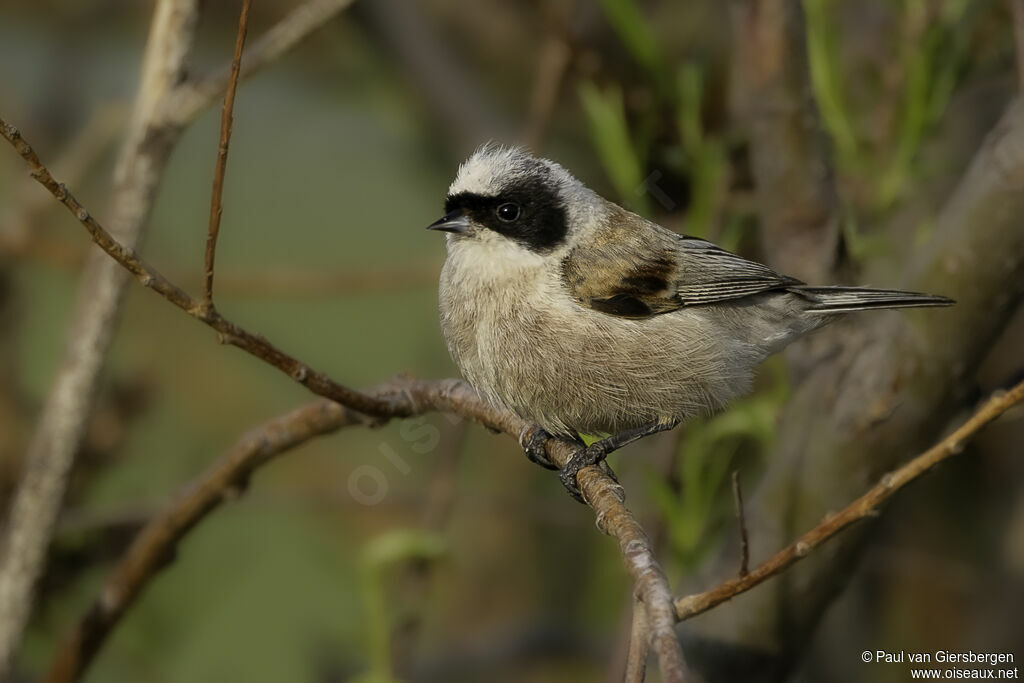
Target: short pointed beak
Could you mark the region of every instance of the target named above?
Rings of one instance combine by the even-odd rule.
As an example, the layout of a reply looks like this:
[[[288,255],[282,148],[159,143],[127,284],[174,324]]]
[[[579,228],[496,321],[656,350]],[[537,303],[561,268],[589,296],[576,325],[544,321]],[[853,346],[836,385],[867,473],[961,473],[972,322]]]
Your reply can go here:
[[[427,227],[428,230],[439,230],[459,234],[465,234],[469,231],[470,225],[469,219],[459,210],[450,212]]]

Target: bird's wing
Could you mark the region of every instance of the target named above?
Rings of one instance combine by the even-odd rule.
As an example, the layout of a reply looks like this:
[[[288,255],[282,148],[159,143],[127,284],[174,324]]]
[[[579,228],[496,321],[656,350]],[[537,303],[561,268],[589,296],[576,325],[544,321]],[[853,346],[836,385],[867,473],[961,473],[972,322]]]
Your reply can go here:
[[[582,305],[607,314],[628,318],[641,319],[691,306],[707,305],[801,284],[798,280],[779,275],[766,266],[742,258],[704,240],[682,236],[623,211],[622,219],[608,222],[596,231],[595,238],[573,248],[562,262],[563,281],[571,296]]]

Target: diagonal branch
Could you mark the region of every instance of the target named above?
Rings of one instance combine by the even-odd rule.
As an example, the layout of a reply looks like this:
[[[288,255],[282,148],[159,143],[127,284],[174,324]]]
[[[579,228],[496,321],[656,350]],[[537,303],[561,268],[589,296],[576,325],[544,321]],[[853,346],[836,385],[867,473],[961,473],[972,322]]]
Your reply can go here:
[[[204,308],[211,309],[213,305],[213,288],[215,255],[222,214],[222,202],[223,186],[229,147],[232,130],[234,101],[238,83],[242,54],[247,33],[248,17],[252,0],[243,0],[228,85],[222,109],[220,136],[211,197],[210,219],[204,260],[205,270],[203,301]]]
[[[317,394],[370,415],[394,415],[394,404],[390,399],[372,397],[339,384],[276,347],[260,335],[249,332],[212,310],[205,309],[200,301],[193,298],[146,263],[131,249],[118,242],[75,198],[62,183],[57,182],[18,130],[0,118],[0,134],[12,144],[29,166],[31,175],[68,209],[87,230],[95,243],[121,266],[135,276],[138,281],[193,317],[203,322],[218,332],[222,341],[238,347],[274,366]]]
[[[272,63],[351,4],[354,0],[308,0],[288,14],[250,45],[241,63],[241,78],[248,78]],[[164,113],[166,123],[170,125],[185,125],[195,119],[198,114],[213,103],[226,88],[231,77],[231,65],[225,65],[212,73],[195,81],[182,84],[175,99]]]
[[[703,613],[781,573],[837,534],[858,521],[877,516],[879,507],[899,491],[945,460],[962,452],[966,443],[985,427],[1015,405],[1024,401],[1024,381],[1007,391],[995,394],[959,428],[938,443],[903,466],[885,476],[873,487],[840,512],[829,517],[749,573],[723,583],[708,591],[677,599],[675,603],[677,619],[685,620]]]
[[[318,400],[251,430],[205,472],[181,490],[170,505],[140,531],[107,580],[93,603],[62,643],[45,680],[49,683],[65,683],[79,678],[111,632],[151,580],[167,565],[181,539],[235,492],[244,489],[252,473],[274,457],[309,440],[347,426],[374,424],[377,420],[328,400]],[[681,681],[681,662],[673,664],[672,653],[665,653],[667,635],[673,632],[672,600],[660,601],[668,587],[645,534],[622,501],[621,488],[598,468],[588,467],[580,473],[581,490],[595,512],[600,526],[619,541],[630,574],[636,582],[638,599],[670,614],[667,631],[657,617],[649,621],[651,630],[662,628],[661,640],[654,639],[665,680]],[[531,426],[513,414],[490,406],[468,383],[453,379],[429,381],[398,377],[375,389],[370,395],[396,397],[395,416],[441,412],[457,414],[515,438]],[[565,465],[578,446],[567,440],[549,439],[545,446],[549,457],[558,465]]]
[[[29,616],[37,579],[44,568],[46,553],[74,460],[93,402],[107,350],[111,345],[126,279],[122,269],[93,252],[86,265],[69,327],[64,353],[27,450],[23,476],[14,496],[0,558],[0,680],[6,677]],[[157,114],[183,77],[199,14],[198,0],[160,0],[156,3],[142,66],[139,87],[121,151],[115,164],[111,216],[115,234],[130,247],[140,239],[170,152],[171,139],[159,135],[154,124]]]
[[[517,438],[532,427],[511,413],[497,411],[486,403],[465,383],[451,380],[433,383],[398,380],[377,395],[359,392],[339,384],[274,346],[261,336],[241,328],[214,311],[204,310],[202,305],[139,258],[134,251],[120,244],[89,213],[64,186],[55,180],[17,129],[0,119],[0,134],[12,144],[29,166],[32,176],[52,193],[84,226],[96,244],[147,287],[190,315],[218,331],[223,339],[281,370],[312,391],[365,415],[380,418],[404,417],[430,410],[456,413]],[[681,650],[674,631],[675,614],[667,578],[657,562],[649,538],[624,504],[621,487],[595,466],[580,470],[578,480],[584,497],[597,514],[599,527],[617,539],[629,573],[643,602],[648,616],[653,648],[658,655],[663,677],[667,681],[683,681],[685,672]],[[549,440],[547,446],[549,458],[560,467],[566,465],[578,447],[574,442]]]

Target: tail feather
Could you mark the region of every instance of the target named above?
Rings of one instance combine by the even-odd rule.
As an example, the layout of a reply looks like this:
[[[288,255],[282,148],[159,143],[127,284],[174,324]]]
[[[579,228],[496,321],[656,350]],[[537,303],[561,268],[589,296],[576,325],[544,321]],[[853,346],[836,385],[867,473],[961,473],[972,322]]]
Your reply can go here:
[[[945,306],[952,305],[955,301],[946,297],[905,291],[852,287],[820,287],[799,286],[790,288],[793,292],[805,297],[809,300],[808,312],[829,313],[838,313],[863,310],[891,308]]]

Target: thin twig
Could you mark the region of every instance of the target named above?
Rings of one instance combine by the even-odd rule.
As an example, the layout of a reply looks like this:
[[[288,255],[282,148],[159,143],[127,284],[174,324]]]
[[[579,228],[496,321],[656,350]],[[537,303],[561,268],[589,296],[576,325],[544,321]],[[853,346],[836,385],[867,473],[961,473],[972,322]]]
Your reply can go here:
[[[294,9],[250,45],[241,63],[241,78],[247,78],[274,61],[351,4],[354,0],[309,0]],[[174,125],[183,125],[191,121],[224,91],[231,76],[231,67],[226,65],[205,77],[183,84],[172,106],[165,114],[167,123]]]
[[[881,481],[840,512],[826,519],[745,576],[726,581],[709,591],[680,598],[675,601],[676,615],[679,620],[689,619],[737,596],[780,573],[808,555],[811,551],[857,521],[876,516],[879,506],[901,489],[927,472],[941,462],[963,451],[965,444],[984,427],[996,419],[1011,407],[1024,400],[1024,381],[1007,391],[995,394],[960,427],[937,444],[898,469],[882,477]]]
[[[394,415],[395,400],[371,397],[339,384],[276,347],[260,335],[249,332],[223,317],[218,312],[205,309],[201,302],[193,298],[139,258],[135,251],[121,244],[79,203],[63,184],[56,181],[18,130],[0,118],[0,134],[12,144],[29,166],[31,175],[62,203],[88,231],[94,242],[141,283],[193,317],[219,332],[221,341],[236,346],[274,366],[315,393],[369,415]]]
[[[749,544],[743,500],[738,470],[732,471],[732,489],[734,498],[736,515],[739,528],[740,540],[740,553],[741,557],[738,575],[741,579],[748,574],[749,562]]]
[[[23,475],[14,494],[0,553],[0,679],[5,679],[29,617],[37,580],[44,568],[55,523],[97,391],[107,351],[111,345],[127,279],[121,269],[94,251],[85,266],[66,336],[63,354],[25,453]],[[110,221],[116,235],[129,247],[140,240],[175,137],[161,134],[157,116],[183,77],[200,12],[197,0],[157,0],[154,10],[134,102],[114,171]]]
[[[650,649],[650,634],[649,623],[642,599],[634,595],[632,606],[632,617],[628,652],[625,671],[623,678],[624,683],[643,683],[645,678],[647,661]]]
[[[213,288],[215,255],[223,208],[222,203],[223,186],[233,122],[233,108],[240,72],[241,59],[247,33],[248,17],[252,0],[243,0],[228,84],[222,109],[221,126],[211,199],[209,226],[204,258],[205,272],[203,296],[203,306],[210,310],[213,305]]]

